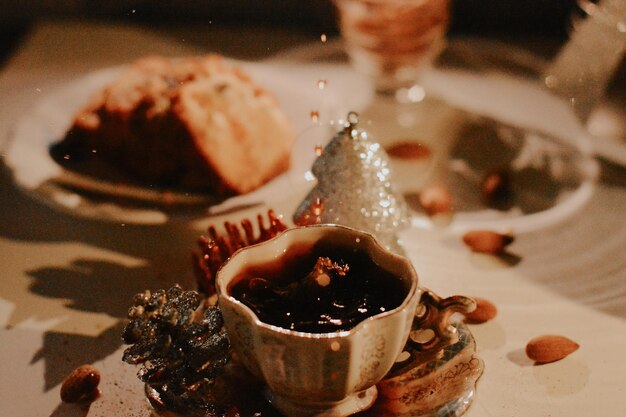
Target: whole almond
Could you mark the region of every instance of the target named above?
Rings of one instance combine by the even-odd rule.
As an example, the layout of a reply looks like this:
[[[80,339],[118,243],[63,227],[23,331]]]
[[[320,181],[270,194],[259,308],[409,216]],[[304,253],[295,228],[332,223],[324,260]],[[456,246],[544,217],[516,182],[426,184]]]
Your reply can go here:
[[[409,141],[399,141],[385,148],[388,155],[393,158],[404,159],[406,160],[411,159],[424,159],[430,157],[432,153],[431,149],[428,146],[421,143],[408,140]]]
[[[526,353],[529,358],[540,364],[554,362],[564,358],[578,349],[580,345],[566,337],[557,335],[544,335],[533,338],[526,344]]]
[[[496,317],[497,313],[497,309],[495,305],[491,302],[483,298],[477,297],[472,297],[476,303],[476,309],[469,313],[465,313],[465,317],[467,322],[476,324],[483,323],[492,319]]]
[[[495,203],[504,201],[511,198],[512,194],[512,186],[511,175],[509,171],[501,170],[487,173],[484,177],[481,183],[481,192],[484,200],[488,203]]]
[[[429,216],[433,216],[439,214],[444,214],[452,212],[452,196],[448,188],[442,185],[430,185],[423,188],[419,195],[419,202]]]
[[[78,402],[91,401],[97,397],[97,390],[100,380],[100,373],[96,368],[91,365],[82,365],[70,373],[63,382],[60,393],[61,400],[68,403],[74,403]]]
[[[504,234],[487,230],[476,230],[467,232],[462,236],[463,241],[473,252],[493,254],[501,253],[506,247],[514,241],[514,237],[510,234]]]

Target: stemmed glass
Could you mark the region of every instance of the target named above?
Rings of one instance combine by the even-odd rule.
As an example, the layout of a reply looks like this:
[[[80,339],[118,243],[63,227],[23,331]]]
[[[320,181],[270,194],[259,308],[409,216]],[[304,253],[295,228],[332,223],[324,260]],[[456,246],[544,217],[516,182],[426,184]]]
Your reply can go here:
[[[377,94],[395,96],[399,91],[412,89],[413,101],[420,97],[419,77],[424,67],[430,64],[443,48],[450,15],[449,0],[334,0],[338,12],[339,24],[348,54],[355,68],[373,77]]]
[[[450,0],[333,0],[337,10],[339,26],[346,51],[354,69],[370,78],[373,92],[372,99],[365,108],[359,110],[359,117],[376,139],[392,156],[411,159],[410,163],[393,162],[396,177],[411,177],[414,181],[407,188],[403,182],[396,184],[401,192],[411,193],[417,190],[427,181],[431,179],[437,165],[437,157],[446,145],[444,141],[435,139],[440,135],[441,115],[448,113],[445,104],[429,94],[422,84],[422,76],[444,49],[450,18]]]

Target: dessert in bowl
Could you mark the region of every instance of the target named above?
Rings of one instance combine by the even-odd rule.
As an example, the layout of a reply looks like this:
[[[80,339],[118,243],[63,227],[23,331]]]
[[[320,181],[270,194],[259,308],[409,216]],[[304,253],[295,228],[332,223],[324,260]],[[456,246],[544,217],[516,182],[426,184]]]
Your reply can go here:
[[[344,416],[366,409],[376,400],[376,385],[391,368],[402,351],[414,324],[415,312],[423,291],[418,285],[418,275],[408,260],[384,249],[372,235],[346,227],[334,225],[316,225],[290,229],[265,242],[238,250],[218,271],[216,282],[219,304],[232,345],[239,359],[251,373],[265,383],[268,397],[274,406],[286,416]]]

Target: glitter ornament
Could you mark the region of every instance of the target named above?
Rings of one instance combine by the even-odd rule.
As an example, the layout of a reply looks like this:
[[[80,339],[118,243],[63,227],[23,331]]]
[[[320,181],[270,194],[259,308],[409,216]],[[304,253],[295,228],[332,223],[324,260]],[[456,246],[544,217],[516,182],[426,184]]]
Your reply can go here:
[[[350,113],[344,128],[336,134],[313,164],[312,171],[318,182],[297,209],[293,217],[294,223],[301,226],[315,224],[340,224],[373,234],[384,247],[399,254],[404,253],[397,236],[397,232],[408,225],[408,212],[406,204],[401,194],[397,194],[393,189],[388,156],[382,147],[371,139],[367,131],[357,128],[358,116],[354,113]]]

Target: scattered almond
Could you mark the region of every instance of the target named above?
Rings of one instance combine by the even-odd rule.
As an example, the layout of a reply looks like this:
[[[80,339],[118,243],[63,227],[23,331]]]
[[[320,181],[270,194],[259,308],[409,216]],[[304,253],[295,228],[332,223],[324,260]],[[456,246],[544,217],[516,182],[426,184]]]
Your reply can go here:
[[[511,176],[509,172],[501,170],[502,171],[494,171],[486,174],[481,183],[481,192],[484,200],[488,203],[495,203],[504,201],[510,198],[512,194]]]
[[[467,322],[476,324],[483,323],[492,319],[496,317],[497,313],[497,309],[495,305],[491,302],[485,299],[477,297],[473,297],[476,303],[476,309],[469,313],[465,313],[465,317]]]
[[[429,216],[433,216],[439,214],[444,214],[452,212],[452,196],[448,188],[442,185],[428,185],[420,193],[419,198],[419,202]]]
[[[579,348],[579,344],[563,336],[555,335],[546,335],[533,338],[526,344],[526,353],[529,358],[540,364],[554,362],[562,359],[575,351]]]
[[[71,403],[93,401],[97,396],[98,392],[97,388],[100,381],[100,372],[94,367],[90,365],[82,365],[70,373],[63,382],[60,393],[61,399],[63,402]]]
[[[493,254],[501,253],[506,247],[514,241],[514,237],[510,234],[504,234],[487,230],[467,231],[463,236],[463,242],[474,252]]]
[[[410,141],[399,141],[385,148],[388,155],[393,158],[404,159],[424,159],[430,157],[432,153],[431,149],[426,145],[422,144],[418,142]]]

